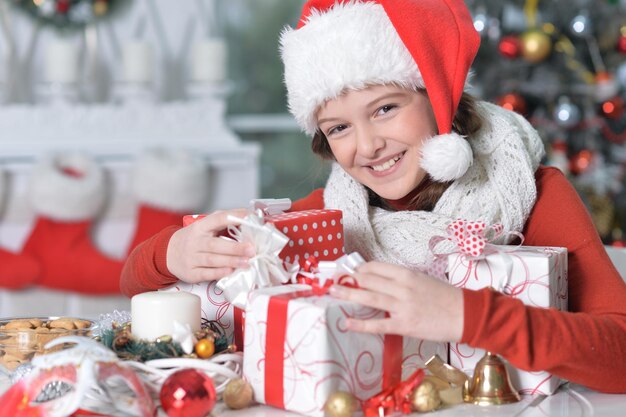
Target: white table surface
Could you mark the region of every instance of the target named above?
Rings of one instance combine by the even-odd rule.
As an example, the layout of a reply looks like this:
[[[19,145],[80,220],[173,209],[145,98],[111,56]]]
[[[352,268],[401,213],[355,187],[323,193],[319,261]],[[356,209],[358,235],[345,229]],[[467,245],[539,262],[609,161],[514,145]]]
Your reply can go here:
[[[576,384],[565,384],[552,396],[525,396],[520,403],[507,405],[482,407],[468,404],[463,404],[443,409],[427,414],[411,414],[415,417],[429,415],[440,417],[462,416],[467,417],[494,417],[498,416],[535,417],[553,416],[558,417],[585,417],[589,416],[608,417],[626,417],[626,395],[604,394],[592,391]],[[220,402],[212,412],[212,417],[300,417],[300,415],[269,407],[261,406],[255,406],[248,409],[236,411],[229,410]],[[2,393],[9,387],[10,383],[8,379],[0,376],[0,393]],[[167,417],[164,413],[160,412],[159,417]]]

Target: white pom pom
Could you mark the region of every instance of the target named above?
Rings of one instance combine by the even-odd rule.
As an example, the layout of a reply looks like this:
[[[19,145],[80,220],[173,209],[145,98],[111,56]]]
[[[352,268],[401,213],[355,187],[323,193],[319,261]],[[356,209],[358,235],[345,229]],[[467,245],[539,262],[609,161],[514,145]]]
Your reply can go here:
[[[166,149],[160,148],[150,150],[140,156],[137,161],[133,175],[133,190],[137,199],[142,203],[156,208],[179,212],[191,212],[199,210],[207,203],[209,187],[209,168],[203,157],[191,151],[179,149]]]
[[[81,221],[93,219],[104,206],[107,192],[103,168],[89,156],[77,153],[63,153],[55,155],[51,155],[38,162],[32,170],[29,187],[29,195],[33,209],[39,215],[59,221]]]
[[[473,153],[468,141],[455,132],[446,134],[435,136],[424,143],[422,149],[421,167],[437,182],[444,182],[456,180],[464,175],[471,164],[473,160]]]

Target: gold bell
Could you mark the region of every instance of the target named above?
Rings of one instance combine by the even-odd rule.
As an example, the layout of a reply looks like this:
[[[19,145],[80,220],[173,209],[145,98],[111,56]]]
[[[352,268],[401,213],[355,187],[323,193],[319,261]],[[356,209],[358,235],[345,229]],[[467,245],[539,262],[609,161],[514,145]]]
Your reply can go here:
[[[477,364],[474,371],[472,381],[466,381],[466,386],[464,390],[464,401],[480,405],[496,405],[514,403],[520,401],[520,397],[517,391],[513,387],[506,367],[502,359],[498,356],[490,352],[486,353]]]

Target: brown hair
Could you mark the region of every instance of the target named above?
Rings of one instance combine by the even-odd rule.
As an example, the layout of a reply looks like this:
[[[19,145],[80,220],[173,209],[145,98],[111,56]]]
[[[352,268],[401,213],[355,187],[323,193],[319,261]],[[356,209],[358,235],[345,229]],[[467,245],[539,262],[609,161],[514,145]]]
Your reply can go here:
[[[477,106],[477,102],[475,98],[467,93],[463,93],[453,122],[452,129],[457,133],[464,136],[469,139],[482,128],[484,121]],[[414,210],[418,210],[431,211],[447,188],[451,185],[451,182],[437,182],[433,180],[427,175],[418,186],[417,193],[409,203],[409,207]],[[329,144],[324,134],[318,129],[313,138],[311,144],[312,151],[324,159],[331,160],[335,159]],[[377,206],[391,211],[395,210],[382,198],[366,187],[369,195],[371,205]],[[425,89],[420,91],[425,93]]]

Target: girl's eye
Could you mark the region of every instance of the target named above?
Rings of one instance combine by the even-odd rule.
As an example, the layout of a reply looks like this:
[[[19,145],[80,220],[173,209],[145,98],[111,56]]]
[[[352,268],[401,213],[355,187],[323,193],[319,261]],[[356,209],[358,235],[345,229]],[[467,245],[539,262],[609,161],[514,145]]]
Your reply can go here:
[[[396,106],[391,104],[389,105],[385,105],[378,109],[380,110],[377,111],[377,115],[383,115],[396,108]]]
[[[347,128],[347,126],[343,124],[341,125],[339,125],[335,126],[328,130],[327,135],[328,136],[333,135],[331,134],[339,133]]]

